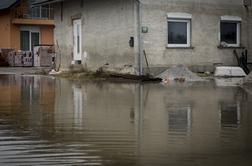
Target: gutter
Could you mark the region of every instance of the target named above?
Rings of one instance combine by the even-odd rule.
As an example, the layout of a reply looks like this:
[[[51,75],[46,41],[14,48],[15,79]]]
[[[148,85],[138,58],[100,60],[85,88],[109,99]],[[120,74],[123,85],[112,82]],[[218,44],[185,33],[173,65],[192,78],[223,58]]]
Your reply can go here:
[[[37,2],[36,4],[36,2],[31,5],[31,7],[35,7],[43,5],[51,4],[64,1],[65,0],[49,0],[42,2]]]

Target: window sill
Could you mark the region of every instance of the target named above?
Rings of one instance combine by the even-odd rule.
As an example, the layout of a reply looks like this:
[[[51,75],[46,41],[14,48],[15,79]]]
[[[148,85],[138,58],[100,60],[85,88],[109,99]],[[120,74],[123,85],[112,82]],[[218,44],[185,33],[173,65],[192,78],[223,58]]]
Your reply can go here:
[[[194,47],[173,47],[167,46],[166,49],[194,49]]]
[[[245,49],[245,47],[241,46],[225,46],[227,47],[221,46],[217,46],[217,48],[222,49]]]

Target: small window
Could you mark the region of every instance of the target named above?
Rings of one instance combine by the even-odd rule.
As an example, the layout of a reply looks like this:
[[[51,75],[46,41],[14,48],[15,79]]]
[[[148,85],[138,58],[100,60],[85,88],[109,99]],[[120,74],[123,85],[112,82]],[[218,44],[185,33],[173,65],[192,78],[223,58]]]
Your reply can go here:
[[[168,14],[168,47],[190,47],[191,37],[191,15],[187,14],[179,13],[170,13],[172,14]]]
[[[241,19],[233,19],[232,21],[231,17],[227,18],[228,17],[222,17],[220,24],[220,43],[222,47],[240,47],[240,39]]]
[[[35,27],[21,27],[20,32],[20,49],[23,51],[32,51],[34,46],[38,46],[40,43],[40,32],[39,28]]]
[[[30,8],[31,17],[34,18],[40,18],[41,16],[41,9],[40,11],[41,7],[33,7],[35,8]]]
[[[34,46],[38,46],[40,43],[40,33],[38,32],[31,32],[31,48],[33,49]]]
[[[25,51],[29,51],[30,49],[30,32],[28,31],[21,31],[20,34],[21,50]]]
[[[50,11],[48,10],[50,10],[50,6],[48,5],[44,5],[40,8],[41,12],[41,18],[46,19],[50,18],[49,15]]]

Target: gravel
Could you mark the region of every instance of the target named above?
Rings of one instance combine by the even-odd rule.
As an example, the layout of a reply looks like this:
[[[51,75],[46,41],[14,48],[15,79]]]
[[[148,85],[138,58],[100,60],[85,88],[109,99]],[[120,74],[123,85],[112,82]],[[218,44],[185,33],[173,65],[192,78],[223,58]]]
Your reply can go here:
[[[157,76],[162,79],[163,79],[164,83],[166,81],[178,81],[185,82],[183,81],[191,82],[204,81],[204,79],[203,79],[196,74],[191,71],[186,67],[182,65],[177,65],[179,66],[174,66],[168,69],[159,75]]]

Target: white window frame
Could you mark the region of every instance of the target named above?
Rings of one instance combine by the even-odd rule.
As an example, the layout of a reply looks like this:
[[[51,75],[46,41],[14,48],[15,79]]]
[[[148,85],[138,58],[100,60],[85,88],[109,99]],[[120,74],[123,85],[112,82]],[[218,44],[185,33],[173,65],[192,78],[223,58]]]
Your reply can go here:
[[[184,48],[191,47],[191,23],[192,15],[187,13],[182,13],[177,12],[173,13],[167,13],[167,47],[170,48]],[[187,24],[187,43],[185,44],[169,44],[169,33],[168,35],[169,31],[169,25],[168,27],[169,22],[182,22]]]
[[[221,24],[222,22],[231,23],[236,23],[236,35],[237,33],[236,39],[236,41],[237,39],[236,44],[232,44],[226,43],[227,44],[226,47],[240,47],[241,45],[241,25],[242,19],[240,17],[236,16],[221,16],[219,30],[220,28],[219,33],[219,38],[220,46],[222,42],[221,39]]]

